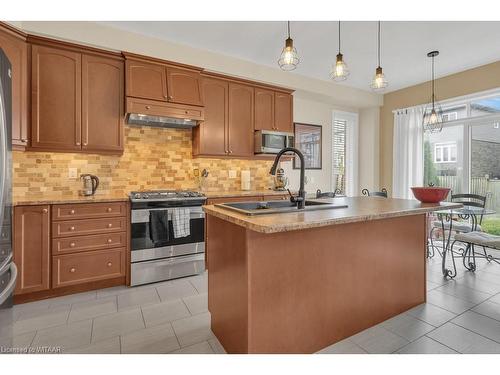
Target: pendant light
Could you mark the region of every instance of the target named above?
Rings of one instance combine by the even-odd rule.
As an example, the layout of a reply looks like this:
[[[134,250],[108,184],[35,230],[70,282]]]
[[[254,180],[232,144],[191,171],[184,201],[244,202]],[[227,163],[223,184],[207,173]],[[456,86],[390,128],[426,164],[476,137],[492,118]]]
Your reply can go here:
[[[440,104],[436,101],[435,90],[434,65],[434,58],[439,55],[439,51],[431,51],[426,55],[431,58],[432,63],[432,67],[431,71],[432,73],[431,90],[432,90],[431,97],[431,103],[425,108],[423,118],[423,127],[426,132],[435,133],[442,131],[443,122],[442,111]]]
[[[336,61],[332,68],[330,75],[331,79],[335,81],[345,81],[350,73],[347,66],[343,60],[343,56],[341,52],[341,36],[340,21],[338,21],[338,53],[336,57]]]
[[[288,38],[285,41],[285,46],[283,49],[278,62],[279,65],[282,70],[288,71],[295,70],[300,61],[299,56],[298,58],[297,52],[293,45],[293,41],[290,37],[290,21],[287,21]]]
[[[378,21],[378,46],[377,51],[378,67],[376,68],[376,72],[374,77],[370,85],[370,86],[372,90],[377,92],[382,91],[388,86],[388,82],[383,73],[383,72],[380,61],[380,43],[381,45],[380,37],[381,23],[382,22]]]

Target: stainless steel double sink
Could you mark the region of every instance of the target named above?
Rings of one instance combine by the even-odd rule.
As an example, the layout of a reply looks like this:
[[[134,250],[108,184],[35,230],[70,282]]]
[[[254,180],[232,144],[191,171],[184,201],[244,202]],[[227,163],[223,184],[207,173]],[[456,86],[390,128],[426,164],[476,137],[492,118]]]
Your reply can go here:
[[[256,201],[232,203],[226,203],[216,204],[214,206],[251,216],[256,215],[275,214],[282,213],[299,212],[319,210],[330,209],[345,208],[349,207],[345,204],[338,204],[313,200],[305,200],[305,208],[300,210],[297,208],[297,204],[290,201]]]

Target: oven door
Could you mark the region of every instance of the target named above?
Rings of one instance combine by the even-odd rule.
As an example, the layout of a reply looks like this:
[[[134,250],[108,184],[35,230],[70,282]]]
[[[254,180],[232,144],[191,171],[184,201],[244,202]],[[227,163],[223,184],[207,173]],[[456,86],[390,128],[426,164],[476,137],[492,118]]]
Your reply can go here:
[[[205,215],[201,206],[189,207],[190,213],[190,235],[185,237],[177,238],[173,238],[173,227],[171,217],[171,210],[169,210],[169,222],[170,240],[156,245],[150,238],[149,223],[149,213],[153,210],[162,210],[166,208],[136,209],[132,210],[131,219],[131,261],[136,262],[197,253],[203,253],[205,249],[204,238],[205,234],[204,229]]]

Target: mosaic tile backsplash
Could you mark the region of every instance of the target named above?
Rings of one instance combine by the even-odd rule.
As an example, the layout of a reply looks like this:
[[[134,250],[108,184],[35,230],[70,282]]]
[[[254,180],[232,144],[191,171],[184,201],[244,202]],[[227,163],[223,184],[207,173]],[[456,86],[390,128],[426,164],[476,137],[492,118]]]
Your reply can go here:
[[[151,128],[147,127],[125,126],[125,146],[123,155],[119,156],[66,153],[26,152],[13,151],[13,196],[19,199],[34,195],[45,194],[67,196],[77,194],[82,182],[78,179],[68,179],[68,168],[77,168],[78,174],[87,173],[97,175],[100,180],[99,192],[127,193],[134,190],[169,189],[200,189],[200,181],[195,175],[195,169],[201,170],[206,169],[210,172],[203,186],[208,191],[240,190],[240,170],[251,170],[251,190],[266,189],[272,185],[272,180],[268,173],[272,161],[262,160],[240,160],[192,158],[191,130]],[[236,170],[237,178],[229,178],[228,170]]]

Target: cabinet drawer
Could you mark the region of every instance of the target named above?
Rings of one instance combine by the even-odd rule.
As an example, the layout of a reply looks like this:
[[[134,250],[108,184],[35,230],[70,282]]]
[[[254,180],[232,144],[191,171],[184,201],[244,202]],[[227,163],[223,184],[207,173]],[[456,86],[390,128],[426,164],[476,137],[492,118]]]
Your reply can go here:
[[[82,235],[103,234],[113,232],[117,232],[126,231],[126,218],[122,217],[115,218],[105,218],[95,219],[77,220],[54,222],[52,224],[52,238],[62,237],[66,237]]]
[[[55,256],[52,257],[52,287],[54,288],[112,278],[125,275],[125,248],[118,248],[99,251],[85,252],[74,254]]]
[[[126,202],[111,202],[109,203],[74,204],[52,205],[52,216],[53,220],[87,219],[88,218],[106,217],[125,216],[126,214]]]
[[[114,233],[85,236],[81,236],[62,238],[52,240],[52,255],[88,251],[126,246],[126,232],[122,232],[120,233]]]

